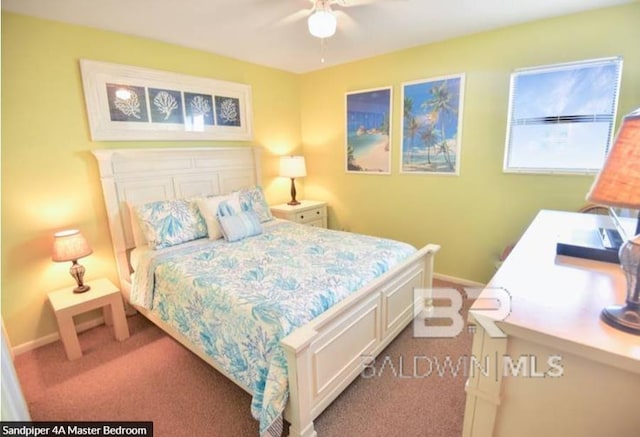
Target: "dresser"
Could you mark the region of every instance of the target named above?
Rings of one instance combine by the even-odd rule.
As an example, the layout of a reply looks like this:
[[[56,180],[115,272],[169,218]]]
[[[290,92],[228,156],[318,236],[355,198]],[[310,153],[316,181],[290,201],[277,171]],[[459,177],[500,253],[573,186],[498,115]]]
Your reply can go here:
[[[293,205],[283,204],[272,206],[270,208],[272,213],[275,217],[291,221],[302,224],[319,227],[327,228],[327,202],[311,200],[302,200],[299,205]]]
[[[610,436],[631,437],[640,435],[640,336],[619,331],[601,321],[600,312],[604,306],[624,303],[626,295],[626,281],[619,265],[565,256],[556,255],[556,241],[574,233],[596,229],[606,217],[594,215],[553,211],[540,211],[513,250],[471,308],[469,322],[475,330],[473,341],[472,357],[477,366],[470,366],[467,382],[463,437],[564,437],[568,436],[593,437]],[[510,296],[510,314],[502,321],[489,315],[493,302],[487,299],[493,289],[504,289]],[[481,323],[494,322],[507,337],[491,336]]]

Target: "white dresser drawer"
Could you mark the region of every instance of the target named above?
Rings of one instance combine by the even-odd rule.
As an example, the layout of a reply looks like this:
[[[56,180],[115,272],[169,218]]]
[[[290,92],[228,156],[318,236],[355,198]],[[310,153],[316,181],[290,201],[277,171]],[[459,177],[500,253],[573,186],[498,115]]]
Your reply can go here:
[[[326,202],[309,200],[303,200],[297,205],[284,204],[272,206],[271,211],[275,217],[295,222],[301,224],[325,228],[327,228],[327,206]]]
[[[294,221],[305,224],[310,222],[315,221],[324,217],[326,213],[326,207],[321,207],[312,209],[296,213]]]
[[[326,228],[328,226],[325,224],[325,220],[322,218],[309,222],[305,222],[306,225],[314,227]]]

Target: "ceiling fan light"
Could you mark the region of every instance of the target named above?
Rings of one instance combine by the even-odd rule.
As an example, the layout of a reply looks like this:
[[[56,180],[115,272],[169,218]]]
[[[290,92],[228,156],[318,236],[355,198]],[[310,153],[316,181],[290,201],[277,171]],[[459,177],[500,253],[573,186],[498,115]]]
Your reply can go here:
[[[308,19],[308,28],[311,35],[320,38],[325,38],[333,36],[336,31],[337,21],[335,16],[330,11],[320,10],[316,10]]]

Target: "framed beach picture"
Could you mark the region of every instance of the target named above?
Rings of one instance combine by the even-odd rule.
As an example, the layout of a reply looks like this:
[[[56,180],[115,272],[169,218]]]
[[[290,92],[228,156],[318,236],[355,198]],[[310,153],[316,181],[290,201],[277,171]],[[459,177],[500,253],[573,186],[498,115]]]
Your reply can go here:
[[[92,141],[111,140],[115,141],[126,140],[249,140],[253,138],[252,123],[251,86],[244,84],[143,68],[81,59],[80,63]]]
[[[346,171],[356,173],[390,174],[391,139],[391,117],[392,87],[373,89],[346,93]]]
[[[402,88],[403,111],[400,172],[405,173],[417,173],[458,175],[460,167],[462,114],[463,109],[464,73],[424,80],[403,83]]]

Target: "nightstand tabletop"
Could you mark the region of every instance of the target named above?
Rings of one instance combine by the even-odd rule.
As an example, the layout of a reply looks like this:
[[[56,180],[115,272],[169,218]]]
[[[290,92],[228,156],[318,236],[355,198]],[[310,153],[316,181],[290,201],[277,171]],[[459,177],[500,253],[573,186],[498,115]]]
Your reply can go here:
[[[119,288],[106,278],[102,278],[84,283],[91,287],[89,291],[82,293],[74,293],[73,290],[76,286],[70,286],[53,291],[48,294],[49,299],[52,306],[55,311],[69,308],[111,295],[120,293]]]
[[[314,208],[324,206],[326,206],[326,202],[322,201],[308,200],[300,200],[300,205],[290,205],[286,203],[275,205],[270,207],[271,210],[275,209],[280,210],[284,212],[291,212],[310,208]]]

